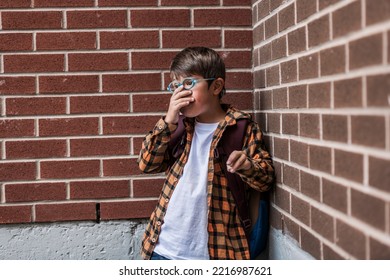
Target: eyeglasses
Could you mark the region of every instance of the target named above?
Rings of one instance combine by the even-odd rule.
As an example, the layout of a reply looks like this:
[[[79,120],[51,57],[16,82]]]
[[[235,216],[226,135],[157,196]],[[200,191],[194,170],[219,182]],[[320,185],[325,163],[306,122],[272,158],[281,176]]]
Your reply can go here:
[[[174,81],[169,84],[167,88],[167,90],[171,92],[172,94],[178,87],[183,86],[184,90],[189,90],[195,86],[198,82],[206,80],[206,81],[211,80],[215,80],[215,78],[204,78],[206,79],[198,78],[185,78],[181,83],[177,81]]]

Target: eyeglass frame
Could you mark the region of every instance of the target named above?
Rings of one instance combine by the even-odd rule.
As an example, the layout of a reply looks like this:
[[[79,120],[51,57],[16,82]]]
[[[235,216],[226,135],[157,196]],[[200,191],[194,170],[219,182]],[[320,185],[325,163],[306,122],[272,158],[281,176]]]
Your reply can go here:
[[[185,80],[192,80],[193,85],[189,88],[184,89],[186,90],[189,90],[193,88],[199,81],[204,81],[202,80],[208,81],[217,79],[215,78],[200,78],[190,77],[186,77],[188,78],[184,78],[182,83],[178,82],[178,87],[183,86]],[[173,81],[167,85],[167,90],[172,93],[175,92],[170,89],[171,84],[175,81]]]

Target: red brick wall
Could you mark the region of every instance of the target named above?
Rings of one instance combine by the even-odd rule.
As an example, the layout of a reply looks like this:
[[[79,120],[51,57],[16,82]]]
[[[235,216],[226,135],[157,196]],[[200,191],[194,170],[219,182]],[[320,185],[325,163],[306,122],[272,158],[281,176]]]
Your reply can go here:
[[[365,259],[390,259],[390,2],[386,0],[316,0],[253,0],[254,80],[257,118],[264,128],[268,144],[274,157],[278,182],[273,196],[272,215],[272,226],[296,240],[302,249],[318,259],[350,258]]]
[[[228,102],[236,104],[239,108],[251,111],[253,107],[252,80],[252,42],[251,1],[238,0],[200,0],[195,1],[165,0],[0,0],[0,224],[15,223],[146,218],[151,213],[163,182],[163,176],[145,176],[140,173],[136,161],[142,138],[167,108],[169,97],[165,88],[169,81],[169,64],[172,57],[185,46],[204,45],[217,49],[225,59],[228,70],[227,76]]]

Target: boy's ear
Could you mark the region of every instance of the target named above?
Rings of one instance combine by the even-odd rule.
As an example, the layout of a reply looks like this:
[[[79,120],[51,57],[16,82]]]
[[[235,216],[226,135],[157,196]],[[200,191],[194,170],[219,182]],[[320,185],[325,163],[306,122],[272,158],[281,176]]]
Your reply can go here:
[[[225,84],[224,79],[220,78],[218,78],[214,81],[213,86],[213,94],[215,95],[219,95],[219,94],[223,89]]]

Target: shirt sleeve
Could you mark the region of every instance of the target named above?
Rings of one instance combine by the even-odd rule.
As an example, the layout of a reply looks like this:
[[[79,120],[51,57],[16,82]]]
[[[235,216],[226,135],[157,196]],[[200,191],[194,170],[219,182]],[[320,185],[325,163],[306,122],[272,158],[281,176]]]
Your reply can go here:
[[[254,123],[250,123],[248,127],[245,139],[244,150],[250,163],[251,163],[251,167],[247,170],[241,170],[237,171],[241,178],[250,186],[255,189],[259,191],[266,191],[270,189],[275,177],[274,173],[274,169],[271,156],[266,149],[263,140],[263,136],[258,124]]]
[[[167,124],[162,117],[156,124],[153,129],[146,135],[142,143],[142,147],[138,158],[138,162],[140,170],[145,173],[157,173],[165,171],[169,166],[169,154],[167,150],[171,135],[176,129],[178,125],[172,124]]]

